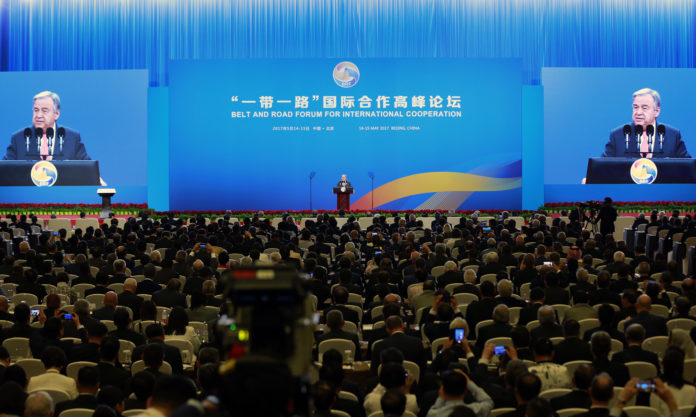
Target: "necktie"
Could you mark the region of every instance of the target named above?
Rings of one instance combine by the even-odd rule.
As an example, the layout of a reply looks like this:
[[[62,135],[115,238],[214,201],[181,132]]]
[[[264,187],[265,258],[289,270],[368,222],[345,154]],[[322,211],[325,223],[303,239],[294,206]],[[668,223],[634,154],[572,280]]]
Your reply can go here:
[[[651,158],[652,156],[650,152],[650,147],[648,143],[648,138],[646,133],[643,133],[641,140],[640,151],[641,153],[645,155],[646,158]]]

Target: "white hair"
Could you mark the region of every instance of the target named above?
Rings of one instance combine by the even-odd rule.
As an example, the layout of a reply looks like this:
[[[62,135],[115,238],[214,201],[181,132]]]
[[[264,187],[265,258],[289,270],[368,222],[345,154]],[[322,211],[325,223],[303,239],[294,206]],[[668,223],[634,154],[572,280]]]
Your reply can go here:
[[[53,102],[54,106],[54,112],[56,112],[60,111],[60,98],[56,93],[49,91],[42,91],[34,96],[33,98],[33,102],[34,102],[39,99],[46,98],[51,98]]]
[[[633,101],[636,97],[645,95],[649,95],[653,98],[654,102],[654,109],[657,110],[661,105],[661,98],[658,92],[649,88],[644,88],[634,92],[632,96]]]

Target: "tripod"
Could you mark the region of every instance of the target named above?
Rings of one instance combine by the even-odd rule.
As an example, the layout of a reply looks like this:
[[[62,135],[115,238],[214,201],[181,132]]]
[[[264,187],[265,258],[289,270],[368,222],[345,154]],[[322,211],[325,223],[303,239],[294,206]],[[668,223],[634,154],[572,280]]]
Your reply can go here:
[[[584,224],[583,230],[590,230],[590,231],[593,237],[594,236],[599,233],[597,222],[597,217],[594,211],[591,211],[588,220],[585,221],[585,226]]]

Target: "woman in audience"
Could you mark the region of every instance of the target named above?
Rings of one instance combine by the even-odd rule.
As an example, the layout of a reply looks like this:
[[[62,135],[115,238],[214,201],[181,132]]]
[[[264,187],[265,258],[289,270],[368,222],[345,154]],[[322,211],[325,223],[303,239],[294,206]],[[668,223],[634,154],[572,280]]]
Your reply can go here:
[[[193,345],[194,353],[197,353],[200,347],[200,341],[195,332],[194,328],[188,325],[189,321],[188,317],[184,308],[180,307],[174,307],[171,311],[168,318],[167,323],[164,327],[165,335],[165,342],[168,340],[187,340]]]
[[[662,379],[666,386],[672,393],[679,407],[688,406],[692,407],[696,405],[696,387],[685,382],[683,377],[685,354],[679,347],[670,346],[666,350],[663,357],[662,364],[663,372]],[[663,417],[670,416],[670,411],[666,403],[654,393],[650,395],[650,407],[657,409]]]

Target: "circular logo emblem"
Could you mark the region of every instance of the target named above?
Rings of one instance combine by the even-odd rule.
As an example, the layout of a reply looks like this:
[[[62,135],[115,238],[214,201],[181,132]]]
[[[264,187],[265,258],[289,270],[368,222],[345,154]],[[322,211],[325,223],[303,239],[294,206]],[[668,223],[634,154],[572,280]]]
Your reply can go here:
[[[57,170],[54,164],[48,161],[42,160],[33,165],[31,172],[31,178],[35,185],[40,187],[49,186],[53,186],[57,180],[58,174]]]
[[[360,74],[358,69],[356,65],[351,62],[346,61],[340,63],[336,65],[333,71],[333,78],[337,85],[344,88],[349,88],[353,86],[358,82]]]
[[[633,181],[637,184],[650,184],[654,182],[658,174],[656,165],[651,159],[642,158],[633,162],[630,169],[630,174]]]

